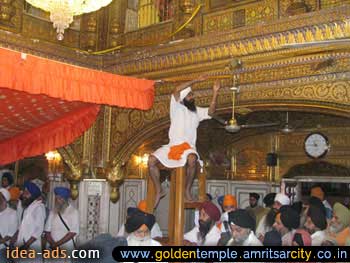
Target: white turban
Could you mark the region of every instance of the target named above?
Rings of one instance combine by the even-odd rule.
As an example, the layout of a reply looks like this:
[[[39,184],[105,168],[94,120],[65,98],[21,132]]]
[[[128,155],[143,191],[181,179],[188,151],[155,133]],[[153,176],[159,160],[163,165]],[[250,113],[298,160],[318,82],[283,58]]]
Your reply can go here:
[[[276,195],[274,201],[276,201],[278,202],[282,205],[290,205],[290,200],[288,196],[284,194],[280,193],[279,193],[277,194]]]
[[[188,87],[184,89],[180,92],[180,101],[184,101],[182,100],[192,91],[191,88],[192,87]]]
[[[40,190],[41,192],[43,187],[43,186],[45,182],[37,178],[30,181],[35,184]]]
[[[4,197],[7,202],[9,201],[11,196],[10,195],[9,191],[5,188],[0,188],[0,192]]]

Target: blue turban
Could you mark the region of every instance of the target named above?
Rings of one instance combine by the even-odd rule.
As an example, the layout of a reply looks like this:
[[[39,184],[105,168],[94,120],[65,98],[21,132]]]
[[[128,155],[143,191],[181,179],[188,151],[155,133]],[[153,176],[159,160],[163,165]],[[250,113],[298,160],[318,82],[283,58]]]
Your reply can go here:
[[[13,175],[9,172],[5,172],[2,176],[2,178],[7,178],[9,185],[12,185],[14,182]]]
[[[39,198],[37,197],[41,196],[41,192],[38,186],[35,184],[29,181],[26,181],[24,184],[24,188],[27,189],[34,199]]]
[[[217,198],[217,200],[220,206],[222,206],[223,205],[224,195],[220,196]]]
[[[57,195],[63,198],[64,199],[68,200],[70,196],[70,189],[65,187],[55,187],[54,190],[55,195]]]

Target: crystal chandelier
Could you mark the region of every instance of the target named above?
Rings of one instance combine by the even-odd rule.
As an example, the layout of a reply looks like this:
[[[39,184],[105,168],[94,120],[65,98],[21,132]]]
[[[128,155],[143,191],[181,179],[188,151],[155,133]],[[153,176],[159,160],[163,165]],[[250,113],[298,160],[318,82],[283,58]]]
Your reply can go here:
[[[95,11],[109,4],[113,0],[25,0],[30,4],[35,7],[39,8],[50,13],[50,19],[53,23],[53,27],[56,28],[57,36],[57,40],[63,40],[64,36],[64,31],[73,21],[73,17],[81,14]]]

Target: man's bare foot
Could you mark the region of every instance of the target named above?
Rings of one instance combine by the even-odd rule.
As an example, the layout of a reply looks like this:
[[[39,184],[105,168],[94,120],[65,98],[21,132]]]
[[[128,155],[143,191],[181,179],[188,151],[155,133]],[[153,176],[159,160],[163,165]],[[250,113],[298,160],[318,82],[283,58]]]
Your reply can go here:
[[[163,188],[162,190],[161,188],[161,191],[156,194],[155,200],[154,209],[158,206],[160,199],[163,199],[161,198],[165,197],[166,193]]]

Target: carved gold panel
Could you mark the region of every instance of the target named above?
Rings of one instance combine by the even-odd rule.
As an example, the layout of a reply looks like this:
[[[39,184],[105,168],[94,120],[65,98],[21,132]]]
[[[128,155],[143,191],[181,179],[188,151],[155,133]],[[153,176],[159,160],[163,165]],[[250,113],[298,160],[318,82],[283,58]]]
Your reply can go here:
[[[246,10],[246,24],[249,25],[255,24],[259,22],[266,22],[271,21],[277,18],[278,16],[278,1],[276,0],[273,1],[269,0],[263,0],[265,1],[260,1],[256,4],[247,7]]]
[[[225,10],[217,12],[211,13],[210,13],[203,15],[203,34],[207,34],[211,32],[218,32],[223,31],[230,30],[234,28],[240,27],[245,25],[245,10],[243,9],[238,10],[230,9],[229,10]]]
[[[320,4],[322,9],[330,8],[343,5],[348,4],[350,3],[350,1],[348,0],[320,0]]]
[[[51,21],[42,20],[26,14],[23,14],[23,22],[22,35],[28,38],[48,41],[54,43],[58,43],[57,36],[56,32],[52,25]],[[73,30],[65,30],[65,37],[63,41],[63,45],[74,47],[79,47],[79,38],[80,32]]]
[[[125,33],[124,38],[125,36],[125,43],[123,43],[127,46],[136,46],[140,45],[142,46],[154,43],[160,43],[165,40],[171,40],[169,39],[171,32],[172,34],[172,26],[171,22],[166,22],[156,26],[155,25],[144,28],[137,31],[129,32]]]
[[[22,22],[23,4],[21,0],[16,0],[12,1],[6,0],[0,0],[0,28],[10,31],[14,31],[16,32],[20,31],[21,24]]]
[[[336,79],[343,74],[337,75],[329,76],[328,82],[326,77],[324,77],[324,82],[313,83],[300,85],[300,80],[295,80],[281,81],[271,84],[260,85],[259,89],[251,87],[243,89],[239,96],[240,100],[245,101],[258,100],[262,101],[277,100],[288,100],[318,102],[322,101],[330,103],[337,103],[349,106],[350,102],[349,86],[350,82],[347,80],[341,81]]]
[[[293,5],[295,6],[294,8],[298,9],[303,9],[305,8],[307,12],[313,12],[318,9],[318,0],[280,0],[279,3],[279,11],[280,17],[287,17],[291,15],[292,14],[288,13],[289,9],[293,8]]]

